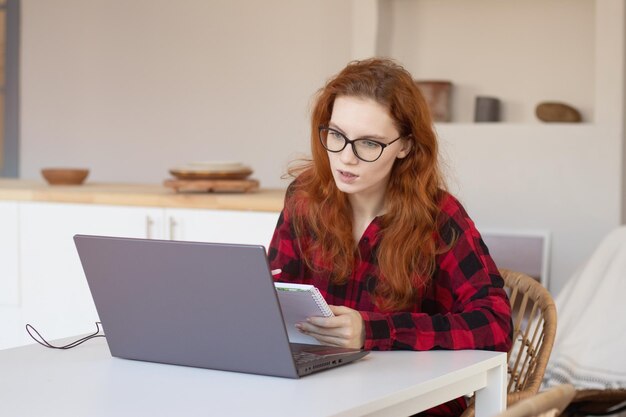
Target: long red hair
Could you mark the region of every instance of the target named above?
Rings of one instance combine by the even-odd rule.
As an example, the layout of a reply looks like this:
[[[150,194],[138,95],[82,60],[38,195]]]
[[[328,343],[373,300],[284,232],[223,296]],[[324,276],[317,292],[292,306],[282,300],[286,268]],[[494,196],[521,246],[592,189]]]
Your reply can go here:
[[[375,289],[374,302],[383,310],[402,309],[412,304],[417,291],[427,285],[435,268],[435,257],[440,249],[437,245],[437,228],[438,204],[445,186],[438,164],[438,146],[427,104],[412,77],[406,70],[392,60],[374,58],[352,62],[318,91],[313,104],[311,122],[311,140],[312,160],[303,166],[290,170],[298,176],[291,191],[294,203],[291,215],[297,236],[315,236],[303,254],[304,260],[312,270],[319,269],[319,259],[333,260],[327,267],[335,284],[343,284],[348,280],[358,255],[352,231],[352,212],[347,196],[336,187],[330,168],[328,156],[318,139],[318,126],[329,124],[336,96],[348,96],[372,99],[387,108],[400,134],[412,141],[412,148],[407,157],[395,160],[385,198],[386,213],[382,216],[382,233],[377,259],[381,277]]]

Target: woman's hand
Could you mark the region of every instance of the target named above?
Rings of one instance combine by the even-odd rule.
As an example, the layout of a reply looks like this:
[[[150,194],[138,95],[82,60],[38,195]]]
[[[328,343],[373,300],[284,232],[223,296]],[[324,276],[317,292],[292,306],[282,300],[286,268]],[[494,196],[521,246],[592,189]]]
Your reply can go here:
[[[365,339],[365,328],[363,319],[358,311],[344,306],[335,306],[331,305],[330,308],[335,316],[333,317],[309,317],[307,321],[296,325],[299,331],[315,338],[322,344],[359,349],[363,347]]]

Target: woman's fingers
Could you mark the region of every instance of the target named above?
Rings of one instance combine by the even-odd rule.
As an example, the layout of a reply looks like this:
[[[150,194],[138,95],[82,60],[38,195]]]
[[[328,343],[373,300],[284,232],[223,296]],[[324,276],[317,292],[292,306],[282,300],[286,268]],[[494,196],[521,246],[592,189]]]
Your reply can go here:
[[[313,325],[307,324],[300,324],[296,325],[301,332],[305,334],[313,337],[323,344],[327,345],[342,346],[346,346],[347,339],[328,331],[329,330],[325,328],[321,328]]]
[[[330,328],[344,327],[347,323],[345,317],[339,316],[333,317],[313,317],[307,318],[307,322],[317,327]]]
[[[359,348],[363,346],[365,336],[363,320],[359,312],[350,308],[341,306],[330,306],[335,316],[333,317],[310,317],[304,322],[298,323],[296,326],[298,330],[317,339],[321,343],[347,347]]]
[[[352,328],[347,321],[341,320],[342,323],[336,320],[328,321],[330,320],[315,320],[311,319],[306,322],[300,323],[296,327],[301,331],[315,337],[322,336],[326,336],[334,338],[350,339],[354,336],[353,333]]]

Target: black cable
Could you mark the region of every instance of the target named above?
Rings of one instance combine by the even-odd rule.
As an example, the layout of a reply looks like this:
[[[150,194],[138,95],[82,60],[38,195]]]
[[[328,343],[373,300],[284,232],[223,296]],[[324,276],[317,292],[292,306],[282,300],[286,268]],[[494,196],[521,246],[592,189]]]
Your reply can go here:
[[[32,325],[26,323],[26,330],[30,337],[38,343],[43,346],[53,349],[60,349],[64,350],[73,348],[91,339],[98,337],[105,337],[105,333],[99,333],[104,330],[101,327],[101,322],[96,322],[96,332],[76,340],[66,345],[59,346],[55,346],[51,344],[45,339],[41,335]],[[33,331],[37,336],[33,335]]]

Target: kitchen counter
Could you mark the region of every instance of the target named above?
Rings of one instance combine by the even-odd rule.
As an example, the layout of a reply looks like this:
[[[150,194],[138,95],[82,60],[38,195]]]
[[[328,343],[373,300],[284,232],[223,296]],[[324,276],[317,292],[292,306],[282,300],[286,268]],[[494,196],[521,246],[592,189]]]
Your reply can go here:
[[[91,183],[87,180],[86,184],[74,186],[56,185],[52,186],[42,181],[11,179],[0,179],[0,200],[94,204],[134,206],[185,208],[197,208],[231,210],[244,210],[277,212],[282,209],[285,190],[273,189],[262,189],[258,191],[247,193],[178,193],[171,189],[157,184],[125,184]]]

